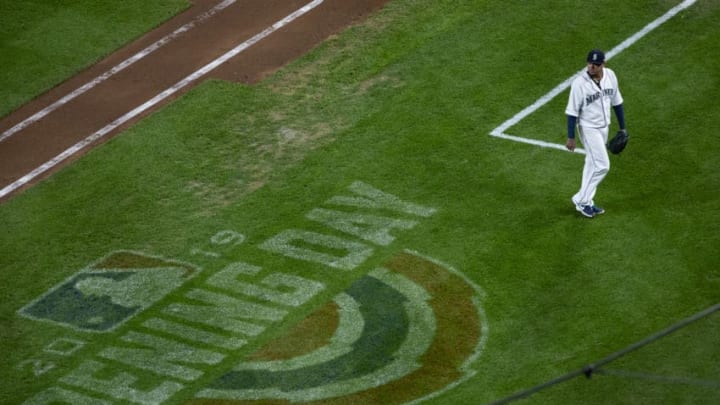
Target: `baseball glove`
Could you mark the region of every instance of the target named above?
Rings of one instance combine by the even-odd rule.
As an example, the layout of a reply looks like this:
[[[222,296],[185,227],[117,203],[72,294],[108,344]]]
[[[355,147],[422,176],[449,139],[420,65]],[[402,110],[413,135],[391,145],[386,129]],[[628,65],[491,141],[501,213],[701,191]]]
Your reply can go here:
[[[607,147],[610,152],[614,154],[618,154],[622,152],[625,148],[629,140],[629,136],[626,130],[619,130],[612,139],[608,142]]]

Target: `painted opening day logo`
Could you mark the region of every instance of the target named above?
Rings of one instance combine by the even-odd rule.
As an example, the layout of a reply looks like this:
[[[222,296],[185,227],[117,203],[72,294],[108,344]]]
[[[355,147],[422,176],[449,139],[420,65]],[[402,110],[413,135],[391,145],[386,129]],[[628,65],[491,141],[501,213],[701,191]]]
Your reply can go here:
[[[106,332],[114,329],[139,312],[155,303],[197,273],[198,268],[189,264],[129,251],[117,251],[89,266],[57,286],[29,305],[21,309],[18,313],[30,318],[58,323],[70,327],[93,332]]]
[[[267,270],[259,265],[242,261],[227,263],[222,255],[246,241],[244,234],[230,230],[219,231],[209,239],[208,246],[192,247],[189,252],[201,266],[135,251],[114,251],[62,282],[18,311],[21,316],[68,328],[72,335],[49,343],[44,352],[82,358],[78,365],[63,370],[49,361],[29,359],[17,369],[33,367],[35,377],[53,379],[51,386],[24,401],[28,404],[70,403],[74,404],[163,403],[207,404],[304,402],[309,403],[406,403],[431,398],[473,376],[472,363],[479,357],[487,338],[487,321],[481,305],[482,290],[457,269],[415,251],[398,248],[397,253],[379,267],[363,270],[363,264],[376,253],[376,248],[392,246],[399,232],[408,232],[437,210],[409,202],[359,181],[348,187],[348,194],[335,196],[306,214],[306,220],[326,226],[322,232],[299,229],[284,229],[256,246],[265,253],[314,264],[318,274],[297,274],[292,271]],[[330,287],[322,281],[326,271],[358,272],[356,280],[333,298],[250,353],[238,351],[261,337],[268,328],[284,324],[288,315]],[[101,334],[112,339],[102,348],[84,343]]]

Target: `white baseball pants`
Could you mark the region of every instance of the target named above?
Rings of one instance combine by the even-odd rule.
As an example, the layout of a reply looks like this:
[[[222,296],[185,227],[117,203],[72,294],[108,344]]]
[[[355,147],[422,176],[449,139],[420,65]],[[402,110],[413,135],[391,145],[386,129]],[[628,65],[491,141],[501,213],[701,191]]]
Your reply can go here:
[[[610,169],[610,161],[606,147],[609,127],[601,128],[579,127],[579,135],[585,150],[586,154],[580,190],[571,198],[576,205],[594,205],[594,197],[598,187]]]

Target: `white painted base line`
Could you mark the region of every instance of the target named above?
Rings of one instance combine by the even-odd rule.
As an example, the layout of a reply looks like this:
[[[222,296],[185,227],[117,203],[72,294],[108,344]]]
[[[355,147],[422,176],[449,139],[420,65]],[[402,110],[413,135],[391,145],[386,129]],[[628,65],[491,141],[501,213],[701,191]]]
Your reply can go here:
[[[518,113],[490,132],[491,136],[534,145],[542,147],[560,149],[558,150],[568,151],[564,144],[558,144],[527,138],[512,135],[505,133],[509,128],[515,125],[525,118],[533,113],[570,87],[574,78],[585,71],[585,67],[583,69],[561,83],[549,92],[541,97],[535,102]],[[648,24],[642,29],[625,40],[610,51],[606,53],[606,59],[609,59],[618,54],[632,45],[650,32],[669,20],[683,10],[694,4],[697,0],[685,0],[654,21]],[[576,147],[575,152],[585,154],[584,150]]]
[[[238,0],[225,0],[208,11],[198,16],[192,21],[186,24],[134,55],[87,83],[63,97],[47,107],[41,110],[4,132],[0,136],[0,143],[4,140],[43,118],[52,112],[118,73],[162,47],[184,33],[236,2]]]
[[[61,153],[14,182],[0,190],[0,199],[30,182],[38,176],[54,167],[71,156],[103,137],[118,127],[131,120],[187,86],[258,42],[323,3],[324,0],[314,0],[234,48],[146,102],[127,113]]]

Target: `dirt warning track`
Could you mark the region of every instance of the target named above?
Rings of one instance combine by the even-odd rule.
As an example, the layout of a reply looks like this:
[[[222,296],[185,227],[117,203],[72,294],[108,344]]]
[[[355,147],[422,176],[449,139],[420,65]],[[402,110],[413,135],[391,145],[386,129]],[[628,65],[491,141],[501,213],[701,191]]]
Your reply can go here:
[[[388,0],[196,0],[191,8],[154,30],[0,120],[0,202],[7,199],[47,177],[91,148],[115,135],[208,78],[216,78],[252,84],[304,53],[331,35],[364,18],[384,5]]]

